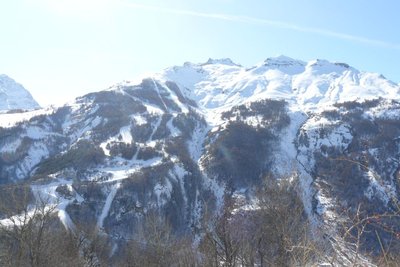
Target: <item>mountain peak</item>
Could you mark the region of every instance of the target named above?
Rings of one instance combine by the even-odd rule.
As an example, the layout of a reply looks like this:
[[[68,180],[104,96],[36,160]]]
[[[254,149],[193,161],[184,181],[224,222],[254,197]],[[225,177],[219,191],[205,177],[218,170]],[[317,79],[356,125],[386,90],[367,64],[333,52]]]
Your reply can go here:
[[[264,65],[269,66],[305,66],[306,64],[306,63],[300,60],[298,60],[282,55],[280,55],[275,57],[271,57],[267,58],[264,62]]]
[[[236,66],[242,66],[239,64],[237,64],[233,62],[230,58],[225,58],[215,59],[209,58],[207,62],[206,62],[201,65],[222,64],[220,65]]]
[[[39,104],[35,101],[30,93],[20,84],[10,77],[4,74],[0,74],[0,111],[20,109],[28,110],[40,108]]]
[[[284,99],[301,110],[316,110],[340,102],[357,100],[362,101],[380,97],[394,99],[400,99],[400,88],[395,84],[384,78],[372,73],[360,71],[344,63],[331,62],[327,60],[318,59],[306,62],[285,56],[269,57],[263,62],[251,68],[239,67],[227,67],[219,64],[233,64],[231,60],[227,59],[219,60],[210,59],[204,64],[185,63],[184,67],[177,67],[168,69],[155,78],[161,81],[174,81],[177,85],[181,86],[182,92],[188,98],[196,102],[198,106],[208,110],[221,109],[228,109],[235,105],[256,99]]]
[[[0,81],[6,81],[15,82],[12,78],[5,74],[0,74]]]
[[[319,67],[317,66],[323,67],[330,66],[347,69],[352,68],[351,66],[346,63],[340,62],[331,62],[327,60],[323,59],[314,59],[316,60],[312,60],[306,65],[309,67]]]

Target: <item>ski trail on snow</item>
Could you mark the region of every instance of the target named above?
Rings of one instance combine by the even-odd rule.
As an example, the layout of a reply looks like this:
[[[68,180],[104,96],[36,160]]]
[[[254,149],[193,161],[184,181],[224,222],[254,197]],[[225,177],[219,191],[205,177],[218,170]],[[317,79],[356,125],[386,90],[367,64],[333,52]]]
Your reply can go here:
[[[97,223],[97,227],[100,229],[104,228],[103,227],[104,220],[108,215],[111,205],[120,186],[120,183],[115,183],[117,184],[113,185],[109,194],[103,207],[102,212],[98,219]]]
[[[154,79],[152,79],[154,86],[161,101],[164,107],[166,112],[168,112],[168,109],[164,101],[161,96],[159,88],[157,84]]]
[[[162,119],[162,117],[160,116],[157,121],[153,130],[149,138],[146,143],[148,143],[152,141],[154,135],[158,129],[161,123]]]
[[[161,123],[162,119],[162,117],[160,116],[155,124],[154,128],[148,139],[145,143],[146,144],[151,142],[155,133],[156,133]],[[137,157],[140,152],[141,148],[142,147],[138,146],[137,150],[134,155],[132,159],[135,160],[137,160]]]

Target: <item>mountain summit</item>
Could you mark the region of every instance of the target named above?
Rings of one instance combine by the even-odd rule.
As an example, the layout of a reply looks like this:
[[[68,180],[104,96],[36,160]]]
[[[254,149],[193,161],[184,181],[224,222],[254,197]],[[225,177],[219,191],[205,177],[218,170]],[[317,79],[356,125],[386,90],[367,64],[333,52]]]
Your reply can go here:
[[[4,74],[0,74],[0,111],[20,109],[26,110],[30,110],[40,108],[39,104],[35,101],[30,93],[20,84],[8,76]]]
[[[282,56],[268,58],[263,62],[249,68],[243,67],[227,59],[211,59],[205,64],[199,64],[187,63],[182,66],[168,68],[154,77],[161,81],[174,81],[182,88],[182,92],[189,98],[195,100],[199,107],[206,109],[224,109],[259,99],[278,99],[287,101],[292,106],[296,106],[302,110],[317,110],[333,104],[348,101],[364,101],[380,97],[394,99],[400,99],[400,86],[387,79],[380,74],[360,71],[344,63],[331,62],[319,59],[306,62]]]

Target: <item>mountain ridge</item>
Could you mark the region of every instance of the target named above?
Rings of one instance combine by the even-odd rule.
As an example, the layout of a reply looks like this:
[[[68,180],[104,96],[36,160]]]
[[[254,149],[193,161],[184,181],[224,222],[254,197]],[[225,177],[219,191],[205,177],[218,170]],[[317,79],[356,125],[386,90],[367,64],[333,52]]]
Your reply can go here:
[[[236,104],[243,102],[243,98],[253,97],[282,99],[291,100],[302,104],[304,109],[310,108],[314,109],[320,106],[331,105],[337,102],[357,100],[361,101],[378,97],[398,99],[400,90],[399,86],[376,73],[364,72],[359,71],[344,63],[334,63],[324,60],[314,60],[307,63],[284,56],[269,58],[265,62],[250,68],[244,68],[239,65],[223,64],[185,64],[180,67],[172,67],[154,76],[162,80],[172,80],[190,90],[188,97],[192,97],[205,108],[222,105],[226,101]],[[241,94],[243,97],[235,97],[231,94]],[[204,92],[208,93],[202,99],[200,95]],[[265,88],[254,88],[257,86]],[[207,107],[206,103],[210,103]]]

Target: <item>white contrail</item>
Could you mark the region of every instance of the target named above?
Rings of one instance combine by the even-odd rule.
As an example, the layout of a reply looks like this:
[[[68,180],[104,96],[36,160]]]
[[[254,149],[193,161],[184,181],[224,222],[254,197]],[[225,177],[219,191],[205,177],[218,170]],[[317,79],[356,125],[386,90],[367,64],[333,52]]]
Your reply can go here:
[[[117,2],[122,6],[137,9],[144,9],[158,12],[190,16],[208,18],[244,23],[262,25],[266,25],[277,28],[309,33],[345,40],[381,47],[400,50],[400,44],[388,42],[380,40],[354,35],[317,28],[299,26],[297,25],[280,21],[256,18],[245,16],[232,15],[219,13],[207,13],[188,10],[168,8],[143,4],[131,3],[122,0]]]

